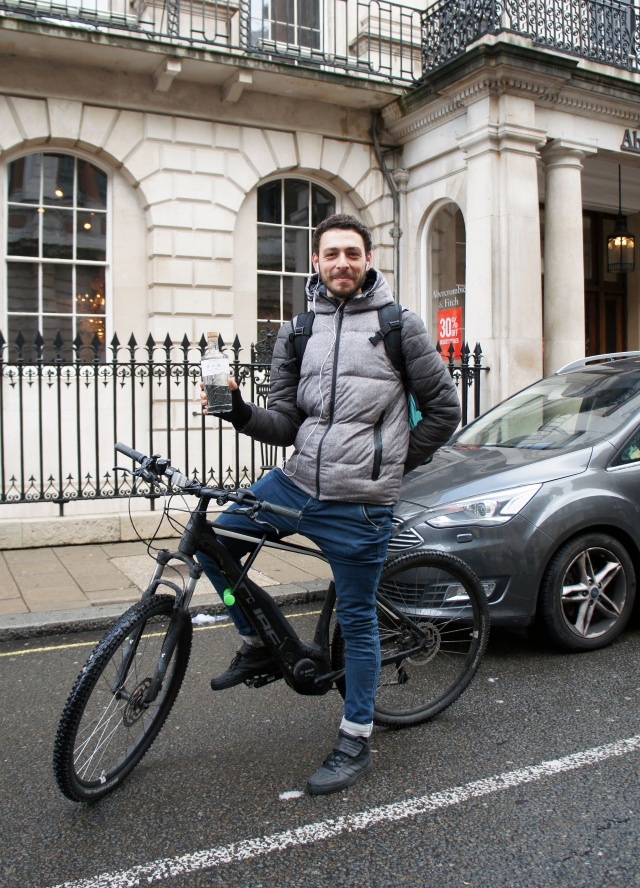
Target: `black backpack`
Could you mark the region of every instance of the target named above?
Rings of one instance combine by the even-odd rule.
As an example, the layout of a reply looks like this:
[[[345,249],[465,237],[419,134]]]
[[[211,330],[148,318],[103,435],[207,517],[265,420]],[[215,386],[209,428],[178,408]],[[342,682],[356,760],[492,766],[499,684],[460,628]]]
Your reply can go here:
[[[410,428],[414,428],[422,417],[410,388],[402,347],[401,338],[402,316],[404,310],[400,304],[392,303],[381,307],[378,311],[379,329],[374,335],[370,337],[370,341],[375,345],[382,340],[389,358],[394,367],[400,372],[408,399]],[[288,357],[295,362],[299,373],[308,340],[311,335],[315,316],[314,311],[308,311],[298,315],[292,323],[292,330],[289,335],[289,344]]]

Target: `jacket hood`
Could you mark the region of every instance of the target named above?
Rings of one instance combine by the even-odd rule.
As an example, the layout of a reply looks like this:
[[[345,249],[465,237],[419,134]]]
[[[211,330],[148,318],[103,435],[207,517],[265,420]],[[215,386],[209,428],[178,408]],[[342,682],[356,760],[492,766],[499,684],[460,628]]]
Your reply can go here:
[[[362,293],[347,300],[345,308],[351,311],[368,310],[377,309],[383,305],[394,301],[389,285],[383,275],[376,268],[371,268],[367,273],[362,289]],[[328,294],[325,285],[320,281],[319,274],[315,273],[308,278],[305,289],[310,308],[319,313],[333,313],[340,303]]]

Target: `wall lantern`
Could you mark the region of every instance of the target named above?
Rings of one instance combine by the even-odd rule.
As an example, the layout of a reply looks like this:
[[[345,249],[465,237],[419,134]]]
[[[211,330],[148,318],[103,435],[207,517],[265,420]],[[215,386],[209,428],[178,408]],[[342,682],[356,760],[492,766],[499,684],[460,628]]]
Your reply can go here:
[[[608,272],[630,272],[635,270],[635,236],[629,232],[626,226],[626,217],[622,214],[621,191],[621,168],[619,165],[619,212],[614,229],[608,240]]]

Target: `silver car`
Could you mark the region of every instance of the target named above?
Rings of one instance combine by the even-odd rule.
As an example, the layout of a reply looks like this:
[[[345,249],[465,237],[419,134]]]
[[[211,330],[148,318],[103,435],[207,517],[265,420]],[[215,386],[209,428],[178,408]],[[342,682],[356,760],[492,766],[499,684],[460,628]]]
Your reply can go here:
[[[405,476],[389,554],[423,547],[450,551],[466,561],[480,577],[489,603],[493,626],[520,628],[538,625],[551,643],[566,650],[590,650],[608,645],[626,626],[634,610],[637,574],[640,570],[640,352],[591,357],[574,363],[505,400],[462,430],[428,463]]]

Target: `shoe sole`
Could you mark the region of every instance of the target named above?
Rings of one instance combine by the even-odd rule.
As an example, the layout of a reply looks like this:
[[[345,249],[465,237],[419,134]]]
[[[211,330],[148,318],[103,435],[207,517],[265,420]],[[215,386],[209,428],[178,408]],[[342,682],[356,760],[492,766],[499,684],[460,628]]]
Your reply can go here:
[[[354,774],[347,781],[342,781],[339,785],[333,784],[326,784],[322,786],[316,787],[307,782],[307,792],[311,795],[325,795],[340,791],[349,787],[362,777],[366,776],[373,768],[373,761],[370,761],[366,767]]]

